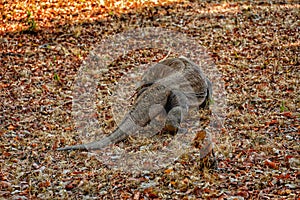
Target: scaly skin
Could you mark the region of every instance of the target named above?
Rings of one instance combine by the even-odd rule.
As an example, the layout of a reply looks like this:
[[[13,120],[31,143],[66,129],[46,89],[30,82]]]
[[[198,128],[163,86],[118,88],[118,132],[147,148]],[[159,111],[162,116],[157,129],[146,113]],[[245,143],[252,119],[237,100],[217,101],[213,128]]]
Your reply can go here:
[[[85,144],[64,147],[56,149],[60,151],[67,150],[98,150],[108,145],[113,144],[122,140],[133,134],[142,127],[146,126],[151,120],[163,110],[158,110],[150,112],[151,107],[156,104],[160,104],[161,108],[165,107],[167,102],[170,91],[163,85],[156,84],[147,90],[148,92],[142,93],[138,98],[136,103],[130,111],[124,118],[121,123],[119,127],[108,136],[100,140]],[[151,112],[152,116],[149,115]]]
[[[57,150],[98,150],[106,146],[123,140],[135,133],[141,128],[146,126],[155,117],[164,110],[168,113],[164,130],[174,134],[176,134],[180,125],[190,106],[206,107],[208,101],[211,97],[211,84],[197,65],[184,57],[167,59],[150,68],[144,75],[142,79],[141,85],[138,91],[137,99],[131,110],[126,114],[119,127],[108,136],[100,140],[85,144],[64,147]],[[153,105],[161,105],[157,107]]]

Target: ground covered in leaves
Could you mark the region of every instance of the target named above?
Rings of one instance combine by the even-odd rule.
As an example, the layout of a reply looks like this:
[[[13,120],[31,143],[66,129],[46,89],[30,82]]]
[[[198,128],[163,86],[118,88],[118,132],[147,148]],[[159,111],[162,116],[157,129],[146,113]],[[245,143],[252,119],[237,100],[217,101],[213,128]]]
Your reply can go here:
[[[26,3],[16,3],[4,0],[0,5],[1,14],[0,31],[0,113],[0,197],[12,199],[29,199],[33,198],[48,199],[58,198],[67,199],[196,199],[297,199],[300,195],[299,171],[300,161],[299,153],[300,105],[299,83],[300,77],[299,62],[300,28],[299,1],[276,1],[187,1],[181,2],[163,1],[159,4],[155,1],[137,1],[102,3],[98,1],[46,1]],[[131,29],[151,26],[166,28],[184,33],[194,38],[208,50],[223,77],[227,94],[227,114],[222,134],[217,136],[215,149],[219,170],[210,170],[201,168],[194,155],[184,156],[169,166],[160,170],[130,173],[108,168],[91,154],[84,152],[56,152],[57,147],[79,143],[71,113],[72,107],[72,88],[77,72],[91,49],[105,37],[117,33]],[[98,107],[100,114],[99,121],[103,122],[107,132],[116,127],[109,113],[109,105],[103,104]],[[113,78],[106,80],[108,85],[116,82]]]

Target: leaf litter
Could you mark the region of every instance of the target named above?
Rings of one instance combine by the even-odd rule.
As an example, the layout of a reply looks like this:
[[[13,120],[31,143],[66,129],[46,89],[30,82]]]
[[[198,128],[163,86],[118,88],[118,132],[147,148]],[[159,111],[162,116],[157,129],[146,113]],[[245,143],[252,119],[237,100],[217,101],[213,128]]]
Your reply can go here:
[[[0,5],[2,16],[0,45],[1,59],[0,78],[1,113],[0,120],[0,197],[14,199],[49,198],[144,199],[154,198],[159,199],[175,198],[186,199],[297,199],[299,195],[299,116],[300,98],[299,91],[299,4],[295,1],[204,1],[160,2],[150,1],[143,6],[141,1],[129,1],[123,4],[117,1],[101,5],[93,1],[56,1],[52,4],[46,0],[39,3],[15,3],[7,0]],[[80,143],[71,115],[72,105],[72,87],[77,71],[93,46],[106,36],[132,28],[136,28],[150,26],[168,28],[185,33],[194,38],[210,52],[218,69],[222,72],[227,94],[227,113],[224,129],[216,141],[215,149],[219,170],[215,171],[202,166],[197,154],[183,155],[178,160],[161,170],[136,173],[128,173],[108,168],[91,154],[86,152],[55,152],[56,148],[69,144]],[[128,60],[121,58],[106,79],[106,85],[98,85],[101,95],[108,96],[110,90],[134,59],[134,55],[130,55]],[[103,98],[103,102],[98,104],[99,118],[102,127],[108,133],[117,125],[113,121],[108,99]],[[153,54],[148,50],[144,59],[153,58]],[[166,55],[155,52],[158,61]]]

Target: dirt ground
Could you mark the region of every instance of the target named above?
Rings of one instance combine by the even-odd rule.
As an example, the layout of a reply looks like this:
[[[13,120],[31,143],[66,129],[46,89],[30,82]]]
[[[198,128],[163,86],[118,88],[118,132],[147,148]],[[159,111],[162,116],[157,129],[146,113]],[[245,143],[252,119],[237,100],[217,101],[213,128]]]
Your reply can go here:
[[[121,2],[103,1],[45,1],[15,3],[11,1],[3,1],[0,5],[1,14],[0,31],[0,176],[0,199],[240,199],[299,199],[300,194],[299,171],[300,164],[299,147],[300,89],[299,85],[300,75],[299,63],[300,51],[300,4],[296,1],[159,1],[126,1]],[[72,117],[72,92],[76,76],[83,62],[93,48],[107,36],[142,27],[155,27],[166,28],[188,35],[205,48],[213,59],[216,67],[221,72],[227,94],[226,115],[222,133],[215,138],[215,150],[219,170],[211,170],[202,166],[196,154],[184,156],[160,170],[132,173],[107,167],[91,153],[78,151],[66,152],[55,151],[58,147],[81,143]],[[117,126],[112,119],[110,107],[104,99],[104,103],[97,107],[99,114],[98,119],[107,133]],[[122,67],[115,66],[115,70],[102,87],[103,94],[110,95],[109,89],[124,73],[124,61],[129,61],[124,58]],[[167,55],[157,52],[146,56],[159,60]]]

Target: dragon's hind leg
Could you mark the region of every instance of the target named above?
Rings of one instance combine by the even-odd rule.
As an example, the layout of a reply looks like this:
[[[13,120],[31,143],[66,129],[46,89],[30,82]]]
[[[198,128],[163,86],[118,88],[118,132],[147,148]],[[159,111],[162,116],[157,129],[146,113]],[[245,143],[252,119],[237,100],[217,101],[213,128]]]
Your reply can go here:
[[[177,133],[179,128],[180,128],[180,124],[182,120],[181,118],[182,114],[182,108],[179,106],[177,106],[173,108],[168,112],[165,124],[164,131],[166,131],[171,134],[174,135]]]
[[[183,120],[183,119],[187,112],[188,106],[188,101],[186,97],[183,93],[174,91],[173,90],[171,94],[169,97],[165,108],[167,112],[167,117],[165,123],[164,131],[169,133],[173,135],[175,135],[178,131],[180,127],[180,125]]]

